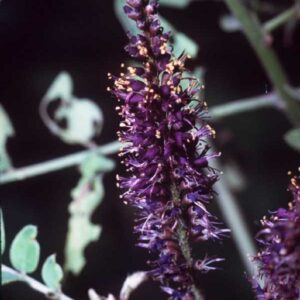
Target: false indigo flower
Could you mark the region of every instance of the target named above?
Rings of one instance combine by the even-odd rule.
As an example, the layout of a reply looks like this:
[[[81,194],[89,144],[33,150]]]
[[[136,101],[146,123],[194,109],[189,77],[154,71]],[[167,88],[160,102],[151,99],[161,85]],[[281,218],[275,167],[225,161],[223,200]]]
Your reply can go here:
[[[269,219],[265,218],[261,221],[263,228],[258,235],[258,240],[262,247],[261,251],[252,259],[259,264],[259,272],[258,276],[263,280],[263,288],[258,282],[258,278],[253,279],[253,286],[258,300],[293,300],[300,299],[300,176],[291,178],[291,181],[289,189],[292,193],[294,199],[289,204],[288,209],[281,208],[274,212]]]
[[[215,268],[210,264],[221,259],[206,259],[193,261],[188,244],[192,241],[203,241],[220,238],[226,230],[219,229],[215,217],[210,214],[205,207],[214,196],[213,187],[219,176],[208,165],[208,160],[220,154],[208,154],[209,148],[205,140],[214,135],[214,131],[203,119],[206,112],[206,104],[197,98],[199,91],[198,82],[194,79],[183,77],[184,66],[187,55],[175,57],[169,44],[170,33],[164,33],[157,14],[158,0],[127,0],[124,10],[129,18],[136,21],[140,34],[129,37],[130,42],[126,49],[130,56],[139,60],[140,66],[130,66],[118,77],[108,74],[109,78],[115,80],[112,92],[122,104],[116,108],[123,120],[120,124],[119,140],[125,144],[120,154],[130,175],[126,178],[117,176],[120,188],[125,191],[122,197],[125,203],[138,208],[139,216],[136,221],[135,232],[139,234],[138,246],[148,249],[150,252],[158,254],[158,259],[149,262],[153,269],[148,273],[153,279],[160,282],[163,290],[170,295],[170,299],[178,299],[189,300],[198,299],[194,279],[196,271],[205,272]],[[182,80],[189,80],[188,88],[181,88]],[[192,101],[198,103],[192,107]]]

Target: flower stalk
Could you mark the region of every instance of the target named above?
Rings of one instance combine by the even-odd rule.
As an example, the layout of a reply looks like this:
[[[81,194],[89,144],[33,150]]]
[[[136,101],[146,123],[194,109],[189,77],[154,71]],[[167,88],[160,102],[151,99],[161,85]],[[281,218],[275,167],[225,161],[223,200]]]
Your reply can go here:
[[[173,300],[198,300],[202,298],[196,284],[197,273],[204,273],[215,268],[211,265],[221,259],[195,259],[191,256],[191,242],[220,239],[228,230],[219,228],[215,217],[208,212],[206,206],[214,196],[213,186],[218,178],[217,172],[208,165],[209,160],[219,155],[219,153],[210,153],[206,139],[214,135],[214,130],[205,122],[206,103],[198,98],[200,86],[195,78],[185,78],[183,74],[187,55],[182,53],[179,57],[175,57],[169,44],[171,32],[164,32],[157,14],[158,0],[127,0],[124,9],[127,17],[135,21],[140,33],[136,35],[129,34],[129,43],[125,48],[131,57],[139,61],[138,65],[125,67],[119,76],[107,75],[113,82],[112,92],[121,104],[115,108],[122,118],[118,134],[120,142],[124,144],[119,155],[129,175],[125,177],[117,176],[118,185],[124,192],[121,196],[125,204],[129,204],[137,209],[138,215],[134,232],[139,235],[138,246],[156,254],[157,258],[149,262],[151,269],[148,274],[152,279],[159,282],[163,291]],[[189,85],[183,88],[181,84],[181,80],[187,80]]]

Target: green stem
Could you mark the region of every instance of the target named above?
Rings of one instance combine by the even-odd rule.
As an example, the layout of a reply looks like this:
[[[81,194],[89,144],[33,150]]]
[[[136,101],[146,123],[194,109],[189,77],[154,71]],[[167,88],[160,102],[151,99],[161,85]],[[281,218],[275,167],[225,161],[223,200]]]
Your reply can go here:
[[[5,173],[0,175],[0,185],[3,184],[21,180],[28,178],[45,174],[63,169],[74,166],[79,164],[89,155],[93,153],[105,155],[113,154],[119,151],[121,145],[118,141],[114,141],[105,145],[92,149],[87,150],[74,154],[69,155],[33,165],[5,172]]]
[[[187,229],[183,221],[181,219],[179,223],[178,223],[176,232],[178,237],[179,246],[189,268],[193,268],[193,260],[191,252],[190,247],[188,236],[189,236]],[[195,300],[203,300],[204,298],[201,294],[200,290],[199,290],[195,284],[195,279],[192,287],[192,291],[195,297]],[[175,185],[173,185],[171,189],[172,193],[172,198],[174,202],[180,204],[180,199],[178,191]]]
[[[272,19],[266,22],[263,27],[266,33],[267,32],[271,32],[273,31],[282,25],[287,22],[293,17],[297,15],[297,13],[299,10],[297,6],[294,6],[278,15]]]
[[[288,88],[290,84],[286,74],[279,61],[277,56],[274,51],[267,42],[264,30],[256,16],[249,12],[242,2],[239,0],[225,0],[226,4],[242,25],[245,34],[256,53],[268,76],[276,91],[284,103],[287,115],[291,122],[297,125],[300,125],[300,107],[299,103],[295,97],[289,93]]]
[[[256,248],[253,241],[252,236],[249,231],[247,225],[243,216],[237,204],[237,201],[231,191],[227,184],[225,176],[221,176],[220,180],[215,184],[215,190],[219,196],[216,198],[219,206],[225,219],[226,223],[231,230],[231,234],[234,240],[239,252],[241,258],[247,270],[248,274],[252,275],[257,274],[257,267],[254,263],[250,261],[248,255],[253,256],[257,254]],[[222,170],[222,166],[219,161],[220,160],[213,160],[211,166],[219,170]]]
[[[1,269],[2,273],[5,272],[10,274],[21,279],[21,280],[25,282],[33,289],[43,294],[48,298],[60,300],[73,300],[73,299],[61,293],[59,294],[54,294],[53,290],[52,290],[43,284],[29,276],[25,274],[22,274],[11,268],[5,265],[1,265]]]
[[[242,99],[227,103],[218,105],[213,107],[209,109],[209,114],[214,120],[223,118],[229,116],[246,112],[251,111],[258,109],[272,107],[276,108],[280,108],[280,103],[278,97],[275,92],[267,95],[262,95],[251,98]]]

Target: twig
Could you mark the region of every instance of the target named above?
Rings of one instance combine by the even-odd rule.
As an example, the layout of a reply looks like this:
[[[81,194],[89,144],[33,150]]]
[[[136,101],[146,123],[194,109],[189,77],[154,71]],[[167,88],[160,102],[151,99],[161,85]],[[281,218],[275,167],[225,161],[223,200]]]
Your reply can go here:
[[[24,179],[56,171],[80,164],[87,156],[93,153],[106,155],[113,154],[119,151],[121,145],[118,141],[114,141],[105,145],[89,150],[82,151],[78,153],[69,155],[59,158],[54,159],[44,162],[36,164],[30,166],[8,171],[0,176],[0,185],[3,184],[15,181],[24,180]]]
[[[256,248],[253,242],[252,237],[248,229],[243,217],[237,204],[237,201],[232,193],[229,188],[226,182],[226,178],[221,177],[219,181],[215,185],[215,190],[218,194],[217,201],[220,208],[227,224],[231,230],[231,233],[243,262],[247,270],[248,274],[252,275],[257,274],[257,267],[254,263],[249,260],[249,255],[252,256],[256,254]],[[220,170],[223,168],[218,160],[213,160],[212,165],[216,169]]]
[[[31,288],[43,294],[47,297],[49,298],[54,294],[53,290],[52,290],[43,284],[25,274],[22,274],[11,268],[5,265],[1,265],[1,269],[2,273],[5,272],[9,273],[13,275],[22,279],[22,281],[26,282]],[[56,299],[55,297],[54,299],[61,300],[73,300],[73,299],[61,293],[59,294],[55,294]]]
[[[296,4],[295,6],[290,8],[278,15],[272,19],[266,22],[263,27],[266,33],[267,32],[271,32],[273,31],[288,21],[295,16],[296,16],[299,11],[299,8]]]
[[[220,119],[232,115],[250,111],[262,108],[274,107],[275,108],[281,108],[282,104],[281,104],[277,94],[275,93],[271,93],[266,95],[261,95],[251,98],[247,98],[238,100],[223,104],[218,105],[210,108],[209,111],[209,115],[214,119]]]
[[[287,116],[292,123],[298,125],[300,124],[300,107],[299,103],[295,97],[289,93],[288,88],[290,84],[286,74],[275,53],[268,43],[266,34],[256,16],[248,11],[248,10],[240,0],[225,0],[228,7],[242,25],[245,34],[251,44],[257,55],[276,91],[284,103]]]

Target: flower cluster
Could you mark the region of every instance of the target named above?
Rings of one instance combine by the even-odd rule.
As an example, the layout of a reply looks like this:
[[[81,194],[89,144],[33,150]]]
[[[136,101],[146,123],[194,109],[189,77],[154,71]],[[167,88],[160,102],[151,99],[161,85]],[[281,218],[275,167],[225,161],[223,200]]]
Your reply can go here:
[[[258,235],[258,240],[262,247],[261,251],[252,259],[259,264],[259,278],[253,279],[253,285],[258,300],[291,300],[300,299],[300,176],[291,178],[291,181],[289,189],[292,193],[293,197],[293,201],[289,203],[288,209],[281,208],[272,214],[269,219],[265,218],[261,221],[263,228]],[[259,279],[263,282],[262,286],[258,283]]]
[[[107,74],[114,82],[112,92],[122,105],[115,107],[122,118],[120,125],[119,139],[124,145],[120,154],[129,174],[126,178],[117,176],[119,186],[124,192],[122,196],[125,204],[130,204],[138,209],[138,217],[134,231],[139,234],[138,246],[148,249],[150,252],[158,254],[158,259],[149,262],[153,269],[149,273],[153,279],[160,282],[163,290],[170,295],[170,299],[197,300],[195,288],[195,271],[206,272],[214,268],[211,264],[219,259],[192,260],[189,245],[190,241],[203,241],[220,238],[226,230],[219,229],[215,218],[207,211],[206,206],[214,196],[213,186],[219,177],[214,170],[208,167],[208,160],[220,154],[208,154],[209,150],[206,139],[214,135],[214,130],[203,120],[206,113],[206,104],[198,99],[200,86],[196,79],[183,77],[187,55],[175,57],[169,44],[170,33],[164,33],[157,14],[158,0],[127,0],[124,10],[128,17],[136,21],[140,34],[134,36],[129,35],[130,44],[125,48],[129,54],[141,63],[136,66],[128,66],[118,77]],[[182,88],[182,80],[188,81],[188,87]]]

